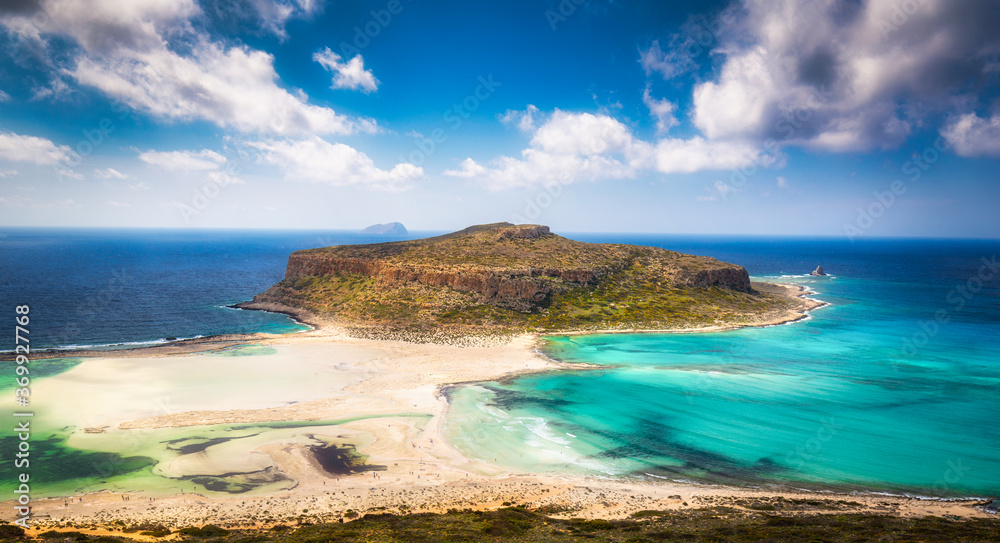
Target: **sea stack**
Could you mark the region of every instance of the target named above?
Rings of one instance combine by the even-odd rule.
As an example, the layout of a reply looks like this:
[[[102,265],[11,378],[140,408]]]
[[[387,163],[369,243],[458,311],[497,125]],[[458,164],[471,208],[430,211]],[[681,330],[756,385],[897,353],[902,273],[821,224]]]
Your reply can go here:
[[[822,266],[818,266],[815,270],[810,273],[810,275],[815,276],[824,276],[828,275],[824,272],[824,270]]]

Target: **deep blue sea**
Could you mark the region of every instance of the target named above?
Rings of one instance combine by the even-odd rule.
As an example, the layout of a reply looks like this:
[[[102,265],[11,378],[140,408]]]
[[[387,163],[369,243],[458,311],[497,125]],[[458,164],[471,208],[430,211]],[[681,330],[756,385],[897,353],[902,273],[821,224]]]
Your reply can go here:
[[[212,231],[71,229],[0,229],[0,300],[11,312],[16,304],[30,304],[32,344],[33,348],[109,346],[129,346],[164,342],[166,338],[185,338],[232,333],[297,331],[305,328],[283,315],[232,309],[226,306],[251,298],[282,279],[289,254],[296,250],[329,245],[410,239],[420,234],[398,237],[362,235],[351,231]],[[0,350],[9,350],[13,347],[0,346]]]
[[[600,364],[595,370],[555,372],[454,389],[445,431],[465,454],[517,469],[744,485],[848,490],[857,489],[939,496],[1000,495],[1000,357],[997,350],[1000,333],[1000,242],[957,240],[862,240],[648,235],[569,234],[573,239],[659,246],[742,264],[754,278],[803,284],[832,305],[814,311],[809,319],[789,325],[706,334],[634,334],[548,337],[542,346],[545,354],[565,361]],[[310,247],[386,240],[350,232],[0,229],[0,311],[30,303],[32,347],[120,347],[177,338],[248,332],[295,332],[303,327],[282,315],[227,309],[281,280],[289,252]],[[804,276],[822,264],[830,277]],[[49,373],[71,365],[52,362]]]

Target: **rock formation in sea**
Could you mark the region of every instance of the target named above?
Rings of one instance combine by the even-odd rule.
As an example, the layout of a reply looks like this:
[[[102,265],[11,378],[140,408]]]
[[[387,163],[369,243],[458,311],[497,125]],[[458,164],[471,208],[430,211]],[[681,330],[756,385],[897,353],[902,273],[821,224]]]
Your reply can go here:
[[[361,234],[392,235],[406,235],[408,232],[404,226],[404,225],[398,222],[391,222],[391,223],[371,225],[361,230]]]
[[[818,266],[815,270],[810,273],[810,275],[815,276],[824,276],[828,275],[824,272],[824,270],[822,266]]]

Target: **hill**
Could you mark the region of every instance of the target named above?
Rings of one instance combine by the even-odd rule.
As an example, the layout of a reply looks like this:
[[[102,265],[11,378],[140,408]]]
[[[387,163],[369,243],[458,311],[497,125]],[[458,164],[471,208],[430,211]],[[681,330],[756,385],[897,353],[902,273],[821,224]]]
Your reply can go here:
[[[746,269],[708,257],[688,255],[659,248],[620,244],[592,244],[553,235],[547,226],[498,223],[474,226],[450,234],[410,241],[328,247],[297,251],[290,256],[284,279],[240,308],[278,310],[308,317],[317,316],[350,327],[414,332],[549,331],[600,329],[653,329],[754,323],[766,316],[787,311],[796,303],[775,286],[750,282]]]
[[[361,230],[361,234],[393,235],[404,235],[408,233],[404,225],[398,222],[391,222],[391,223],[371,225]]]

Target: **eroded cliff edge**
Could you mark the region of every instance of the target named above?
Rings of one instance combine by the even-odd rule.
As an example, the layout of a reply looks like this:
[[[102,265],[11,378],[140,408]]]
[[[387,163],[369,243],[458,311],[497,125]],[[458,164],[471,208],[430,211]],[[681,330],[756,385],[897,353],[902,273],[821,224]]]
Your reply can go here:
[[[284,279],[240,308],[280,310],[301,316],[311,315],[347,326],[417,331],[449,329],[491,329],[547,331],[628,328],[654,328],[733,324],[760,318],[764,313],[788,309],[789,298],[751,284],[745,268],[706,257],[687,255],[659,248],[619,244],[597,244],[575,241],[551,233],[547,226],[500,223],[474,226],[450,234],[411,241],[338,246],[297,251],[290,256]]]

